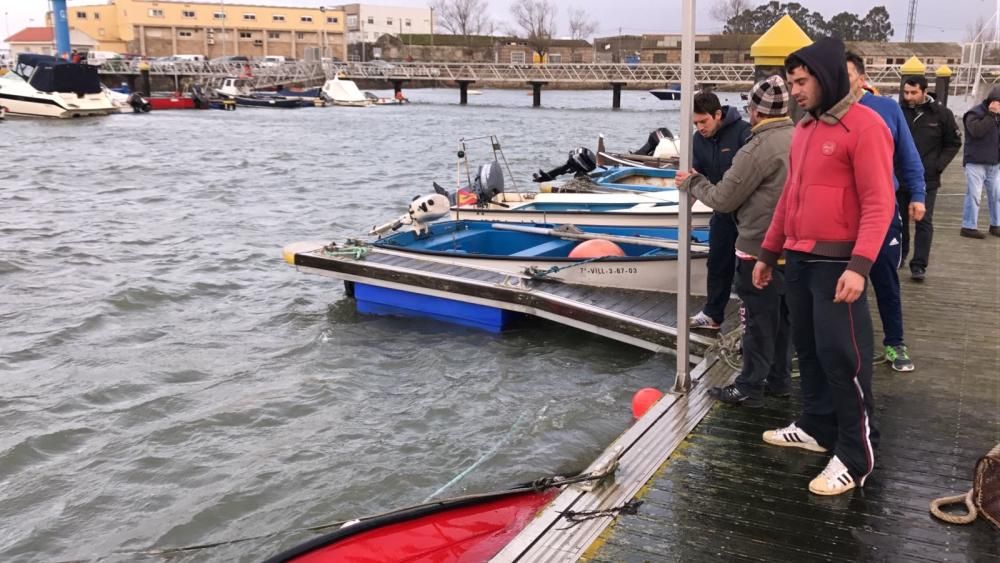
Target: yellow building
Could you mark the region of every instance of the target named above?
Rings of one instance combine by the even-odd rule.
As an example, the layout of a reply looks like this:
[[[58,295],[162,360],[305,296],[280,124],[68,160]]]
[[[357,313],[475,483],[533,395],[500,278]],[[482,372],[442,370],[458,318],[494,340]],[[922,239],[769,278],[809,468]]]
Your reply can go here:
[[[203,55],[207,58],[237,55],[250,57],[275,56],[304,59],[309,55],[346,59],[345,30],[345,15],[341,8],[302,8],[248,5],[225,2],[184,2],[141,0],[110,0],[103,4],[71,6],[67,9],[70,28],[83,31],[98,41],[97,50],[136,54],[152,57],[186,54]]]

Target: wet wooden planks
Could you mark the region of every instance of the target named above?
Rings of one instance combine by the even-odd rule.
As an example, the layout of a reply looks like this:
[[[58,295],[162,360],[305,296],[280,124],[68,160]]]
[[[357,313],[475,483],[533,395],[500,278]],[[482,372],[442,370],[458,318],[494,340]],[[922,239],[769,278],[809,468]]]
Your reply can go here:
[[[961,166],[950,166],[937,200],[935,241],[926,283],[911,282],[906,268],[901,269],[906,339],[918,371],[907,374],[894,373],[884,365],[876,366],[874,386],[881,437],[876,470],[863,490],[832,498],[810,495],[807,482],[825,466],[826,455],[765,445],[759,437],[763,430],[784,425],[798,413],[797,400],[768,398],[764,409],[716,407],[688,437],[649,484],[639,515],[621,517],[583,559],[594,561],[1000,561],[1000,532],[981,519],[971,526],[954,526],[938,522],[928,514],[928,502],[936,497],[964,492],[971,486],[972,467],[977,459],[1000,440],[1000,237],[976,240],[957,237],[964,191]],[[874,325],[880,326],[872,298]]]

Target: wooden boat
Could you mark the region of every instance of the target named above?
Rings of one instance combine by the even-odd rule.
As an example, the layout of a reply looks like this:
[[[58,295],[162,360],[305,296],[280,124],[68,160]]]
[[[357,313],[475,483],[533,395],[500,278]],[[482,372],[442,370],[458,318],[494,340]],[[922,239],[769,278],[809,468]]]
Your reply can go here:
[[[407,256],[417,256],[425,260],[539,277],[572,284],[654,291],[675,292],[677,279],[677,229],[665,227],[588,226],[581,228],[571,225],[529,225],[462,220],[440,222],[421,225],[422,229],[394,233],[372,242],[372,247],[383,253]],[[579,243],[592,239],[602,239],[616,243],[624,255],[583,258],[569,255]],[[707,257],[708,229],[693,229],[692,234],[692,262],[699,262]],[[691,294],[705,295],[705,269],[694,263],[691,268]]]
[[[331,533],[318,537],[268,559],[264,563],[335,563],[357,561],[369,563],[386,563],[426,561],[475,562],[489,560],[513,539],[557,493],[557,489],[539,489],[523,486],[511,490],[433,502],[354,522]]]

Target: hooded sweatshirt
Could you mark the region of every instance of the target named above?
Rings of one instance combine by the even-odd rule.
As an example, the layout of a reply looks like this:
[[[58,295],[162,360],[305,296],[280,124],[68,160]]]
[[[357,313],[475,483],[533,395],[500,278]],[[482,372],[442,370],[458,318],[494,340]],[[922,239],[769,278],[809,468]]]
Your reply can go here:
[[[749,138],[751,134],[751,128],[748,122],[744,121],[737,109],[729,106],[722,106],[723,119],[718,129],[711,137],[706,138],[696,132],[692,139],[693,158],[692,165],[712,183],[718,183],[725,173],[729,169],[736,154]]]
[[[834,39],[824,38],[794,53],[818,80],[822,92],[821,103],[797,124],[791,145],[787,180],[762,246],[759,260],[774,266],[783,250],[807,253],[821,257],[847,259],[847,269],[867,275],[881,248],[895,208],[892,170],[893,164],[893,142],[886,124],[873,110],[855,103],[850,94],[843,43]]]
[[[968,163],[991,165],[1000,163],[1000,116],[989,112],[988,107],[991,102],[1000,99],[1000,85],[993,88],[987,98],[964,114],[963,118],[966,134],[963,156],[963,166]]]

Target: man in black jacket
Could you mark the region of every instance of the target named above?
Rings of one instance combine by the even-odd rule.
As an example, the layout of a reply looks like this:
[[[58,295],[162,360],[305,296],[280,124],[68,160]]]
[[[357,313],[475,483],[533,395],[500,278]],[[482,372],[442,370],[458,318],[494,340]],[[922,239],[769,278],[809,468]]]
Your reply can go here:
[[[904,81],[902,109],[923,164],[927,191],[925,204],[926,212],[923,219],[915,222],[914,254],[909,264],[913,281],[924,281],[929,261],[929,254],[933,236],[932,216],[937,192],[941,184],[941,173],[958,153],[962,145],[961,135],[953,113],[945,106],[935,101],[927,92],[928,84],[924,76],[911,76]],[[904,263],[908,255],[910,239],[908,209],[910,194],[905,185],[896,193],[903,224],[901,256]]]
[[[738,109],[728,106],[722,106],[717,96],[710,92],[700,92],[694,96],[693,120],[699,134],[693,136],[692,146],[693,156],[692,168],[702,175],[712,184],[718,184],[731,165],[734,157],[751,135],[751,125],[742,119]],[[738,233],[733,213],[714,212],[710,220],[709,256],[707,262],[707,301],[702,311],[690,318],[689,327],[719,331],[731,291],[736,269],[735,245]]]

